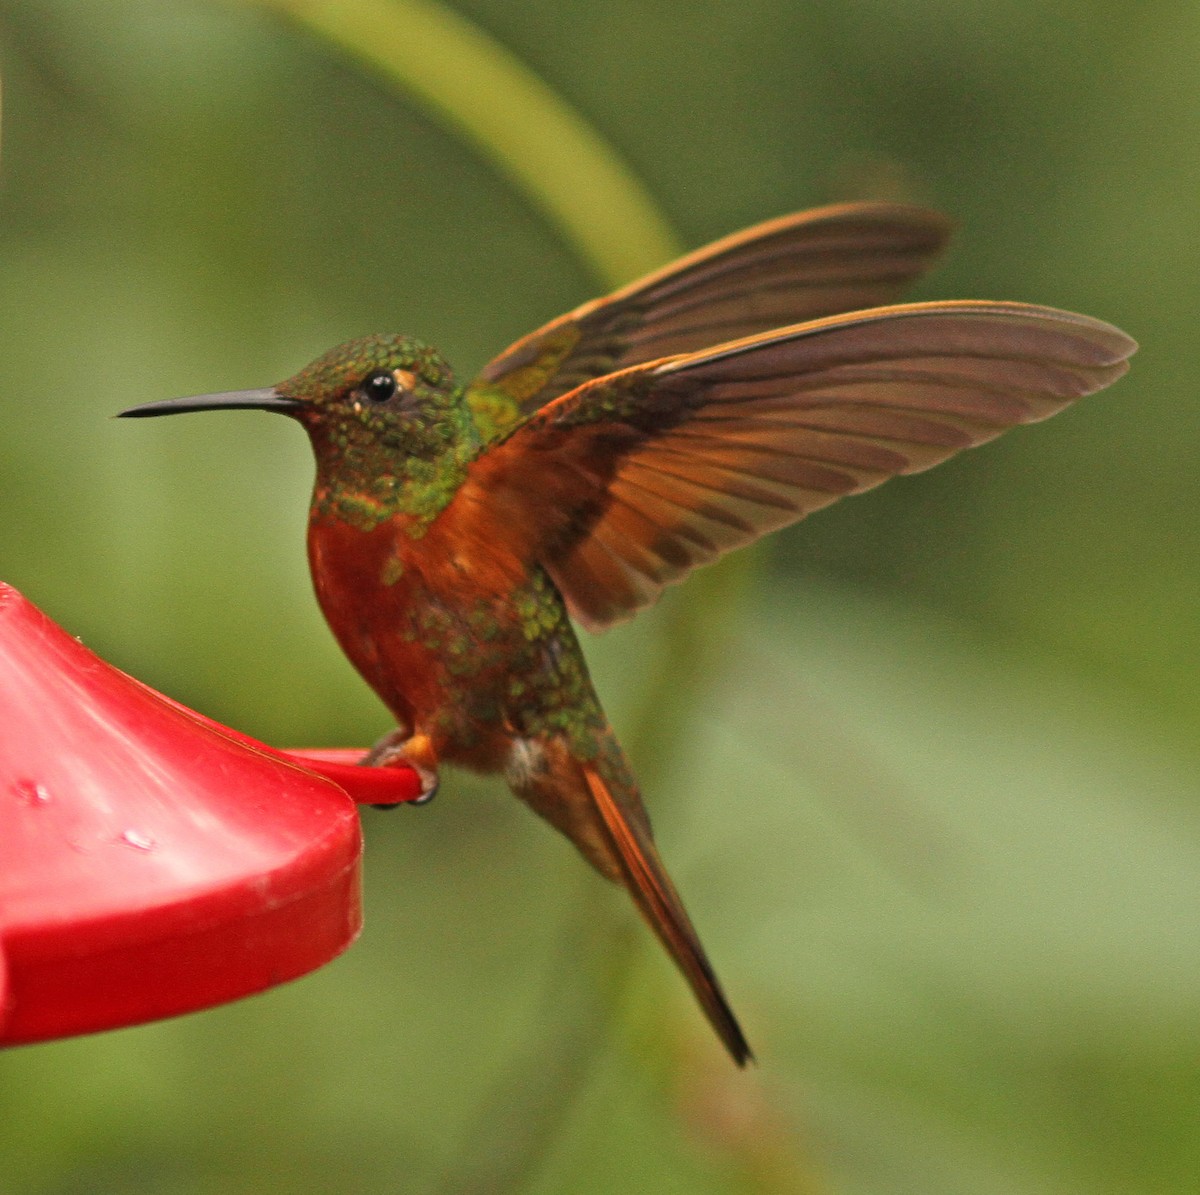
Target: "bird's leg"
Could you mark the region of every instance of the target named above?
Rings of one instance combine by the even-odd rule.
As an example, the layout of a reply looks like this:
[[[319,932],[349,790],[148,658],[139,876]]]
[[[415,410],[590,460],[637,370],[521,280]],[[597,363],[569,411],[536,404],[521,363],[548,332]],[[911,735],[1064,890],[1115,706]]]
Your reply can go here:
[[[427,735],[411,732],[404,727],[398,727],[378,741],[360,762],[360,766],[394,766],[398,764],[407,764],[416,772],[421,784],[421,795],[406,804],[423,805],[432,800],[438,790],[438,760],[431,741]],[[392,805],[381,805],[376,808],[392,808]]]

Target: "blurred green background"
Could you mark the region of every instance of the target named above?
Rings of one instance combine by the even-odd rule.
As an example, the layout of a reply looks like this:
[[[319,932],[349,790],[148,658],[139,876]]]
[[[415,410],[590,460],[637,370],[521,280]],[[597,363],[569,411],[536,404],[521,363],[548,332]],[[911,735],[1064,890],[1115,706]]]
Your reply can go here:
[[[661,845],[761,1060],[735,1074],[632,909],[494,783],[453,775],[429,809],[367,815],[367,932],[351,953],[314,976],[253,1000],[175,1022],[0,1054],[0,1193],[467,1192],[1184,1193],[1200,1178],[1200,843],[1195,521],[1200,413],[1190,375],[1197,279],[1200,11],[1194,5],[903,0],[521,0],[456,0],[455,8],[531,68],[611,146],[686,248],[770,216],[836,198],[894,197],[935,204],[960,222],[955,252],[915,296],[1023,299],[1074,308],[1118,323],[1143,343],[1129,378],[1057,419],[827,511],[764,544],[752,570],[693,580],[633,625],[587,644],[599,686],[645,777]],[[518,335],[609,286],[524,193],[429,109],[275,10],[195,0],[1,0],[0,43],[5,90],[0,200],[0,574],[109,660],[198,709],[275,743],[369,743],[388,719],[333,646],[311,596],[302,543],[311,457],[297,428],[257,414],[115,424],[115,410],[159,397],[272,383],[349,335],[402,329],[434,341],[468,374]],[[584,172],[570,182],[601,221],[609,206]],[[430,58],[454,82],[450,46]]]

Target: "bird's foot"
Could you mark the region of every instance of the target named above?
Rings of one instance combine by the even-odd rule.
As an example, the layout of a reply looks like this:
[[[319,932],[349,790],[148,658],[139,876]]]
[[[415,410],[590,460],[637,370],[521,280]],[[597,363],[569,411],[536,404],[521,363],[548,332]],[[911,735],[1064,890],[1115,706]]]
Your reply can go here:
[[[439,790],[439,779],[436,773],[430,773],[425,769],[416,765],[413,765],[421,781],[422,787],[420,795],[410,800],[407,804],[418,806],[426,805],[433,800]]]
[[[432,747],[428,736],[416,734],[411,735],[398,728],[378,741],[360,762],[360,766],[386,767],[403,764],[409,766],[417,774],[421,787],[419,795],[405,802],[372,805],[377,809],[392,809],[399,804],[424,805],[432,801],[439,787],[439,779]]]

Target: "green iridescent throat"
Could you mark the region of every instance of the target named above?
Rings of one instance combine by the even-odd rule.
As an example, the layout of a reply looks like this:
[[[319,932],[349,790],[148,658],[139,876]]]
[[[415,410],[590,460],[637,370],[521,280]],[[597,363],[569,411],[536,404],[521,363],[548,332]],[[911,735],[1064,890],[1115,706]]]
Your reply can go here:
[[[402,450],[372,438],[339,432],[318,452],[318,469],[313,501],[313,514],[323,518],[334,518],[368,532],[384,521],[400,514],[410,516],[409,534],[420,535],[450,502],[465,479],[468,467],[475,454],[469,438],[447,446],[445,451],[430,459],[406,455]]]

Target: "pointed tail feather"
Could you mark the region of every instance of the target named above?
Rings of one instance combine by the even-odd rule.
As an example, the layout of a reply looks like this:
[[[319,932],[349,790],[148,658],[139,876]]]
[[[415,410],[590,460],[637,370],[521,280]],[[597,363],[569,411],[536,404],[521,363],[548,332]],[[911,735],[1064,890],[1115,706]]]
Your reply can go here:
[[[713,1027],[738,1065],[743,1066],[753,1055],[709,962],[693,926],[648,834],[629,819],[603,780],[591,766],[583,765],[586,783],[629,890],[641,912],[683,973]]]

